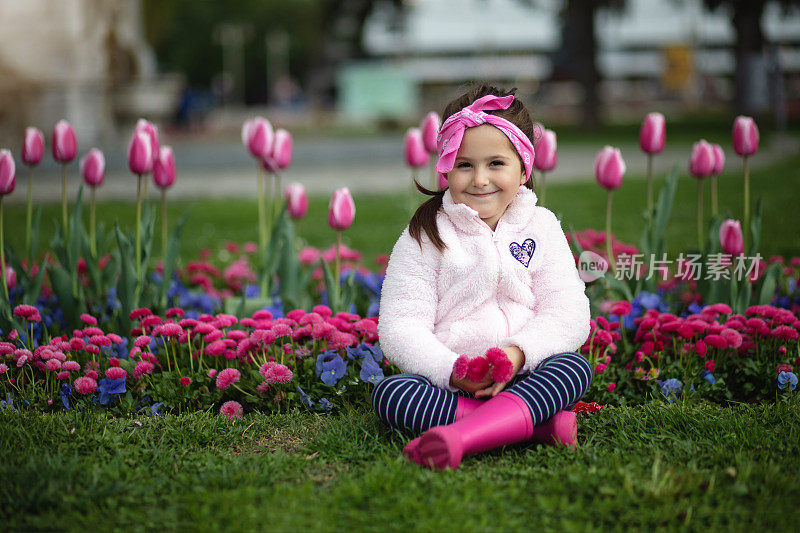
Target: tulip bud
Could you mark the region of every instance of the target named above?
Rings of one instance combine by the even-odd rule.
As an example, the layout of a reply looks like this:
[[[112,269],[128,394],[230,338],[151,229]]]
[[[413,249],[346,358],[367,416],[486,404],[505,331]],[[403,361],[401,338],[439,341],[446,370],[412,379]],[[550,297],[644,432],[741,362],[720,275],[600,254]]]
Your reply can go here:
[[[650,154],[660,153],[664,149],[665,143],[665,117],[660,113],[655,112],[647,114],[640,130],[640,146],[643,151]]]
[[[152,171],[155,165],[155,161],[158,157],[159,153],[160,145],[157,127],[150,122],[144,119],[139,119],[134,129],[135,132],[143,132],[148,136],[151,146],[152,162],[150,167]]]
[[[16,273],[14,269],[10,266],[5,266],[5,272],[7,288],[10,290],[14,288],[16,284]]]
[[[39,164],[43,156],[44,146],[44,136],[42,131],[34,127],[26,127],[22,153],[22,159],[24,163],[30,166],[35,166]]]
[[[128,162],[131,172],[138,175],[147,174],[153,170],[153,160],[152,147],[149,136],[143,131],[139,131],[135,130],[128,147]]]
[[[417,128],[411,128],[406,132],[404,145],[406,162],[409,166],[418,168],[428,164],[430,156],[424,146],[421,131]]]
[[[156,160],[154,170],[154,182],[159,188],[164,189],[171,187],[175,183],[176,174],[174,156],[172,148],[167,146],[160,147],[158,158]]]
[[[447,179],[445,175],[441,173],[438,173],[438,186],[440,190],[444,190],[448,187],[448,183]]]
[[[734,151],[739,155],[744,157],[753,155],[757,152],[759,141],[759,134],[757,126],[752,118],[744,116],[740,116],[735,119],[733,130],[733,143]]]
[[[92,148],[80,161],[80,169],[85,183],[90,186],[96,187],[102,184],[104,180],[105,162],[103,153],[98,148]]]
[[[9,194],[14,191],[16,178],[15,173],[15,162],[12,153],[6,149],[0,149],[0,197]]]
[[[744,251],[744,246],[743,235],[740,222],[736,220],[729,219],[724,221],[723,221],[720,227],[720,241],[722,249],[724,253],[736,256],[742,254]]]
[[[554,131],[545,129],[535,146],[534,167],[541,171],[550,171],[555,168],[557,161],[557,138]]]
[[[263,159],[270,155],[273,149],[274,137],[273,128],[269,121],[262,117],[256,117],[245,122],[242,129],[242,137],[243,143],[253,157],[259,159]]]
[[[353,221],[355,213],[355,205],[348,189],[344,188],[334,191],[329,206],[329,214],[328,221],[329,225],[332,229],[341,231],[349,228]]]
[[[77,140],[72,126],[66,120],[61,120],[54,126],[53,135],[53,145],[52,149],[54,159],[62,163],[68,163],[76,157],[77,153]]]
[[[290,166],[292,158],[293,143],[291,134],[287,131],[283,129],[279,129],[275,131],[274,140],[274,147],[272,153],[272,158],[275,162],[275,166],[282,170],[287,168]]]
[[[599,185],[609,190],[614,190],[621,186],[623,176],[626,170],[625,164],[619,149],[609,146],[605,146],[598,154],[595,160],[594,167],[596,179]]]
[[[689,168],[690,172],[694,177],[702,179],[710,175],[714,170],[716,159],[715,153],[713,147],[706,140],[701,140],[693,145]]]
[[[420,127],[424,149],[431,154],[437,153],[437,141],[439,130],[441,126],[441,120],[438,114],[434,112],[430,112],[423,120]]]
[[[308,201],[306,191],[302,184],[295,182],[287,185],[285,189],[284,196],[287,203],[287,210],[291,218],[296,220],[304,217],[308,209]]]
[[[714,167],[712,171],[712,175],[720,175],[724,168],[725,160],[725,156],[724,152],[719,144],[711,144],[714,152],[715,160]]]

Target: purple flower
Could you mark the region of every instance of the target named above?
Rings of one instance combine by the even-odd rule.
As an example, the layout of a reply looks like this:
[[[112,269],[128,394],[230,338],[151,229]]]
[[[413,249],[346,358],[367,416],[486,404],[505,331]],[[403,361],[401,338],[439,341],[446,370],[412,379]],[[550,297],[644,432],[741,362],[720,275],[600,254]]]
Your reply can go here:
[[[661,392],[665,397],[669,403],[675,402],[677,397],[678,392],[680,391],[683,385],[681,381],[673,378],[665,380],[656,380],[656,383],[661,387]]]
[[[715,378],[711,372],[707,370],[703,370],[700,374],[701,379],[702,378],[710,384],[714,384],[716,380],[715,379]]]
[[[362,363],[360,377],[363,381],[375,384],[379,383],[384,377],[383,371],[373,359],[369,358],[365,358]]]
[[[778,384],[778,388],[782,390],[789,384],[791,391],[795,390],[798,383],[798,378],[793,372],[789,372],[781,371],[777,378]]]

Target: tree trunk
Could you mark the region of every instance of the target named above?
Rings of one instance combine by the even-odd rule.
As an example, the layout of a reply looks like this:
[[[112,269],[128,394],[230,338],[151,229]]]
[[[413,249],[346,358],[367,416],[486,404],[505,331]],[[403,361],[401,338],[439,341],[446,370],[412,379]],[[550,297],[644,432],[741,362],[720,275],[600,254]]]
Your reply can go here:
[[[568,51],[567,55],[570,64],[569,69],[572,76],[581,86],[583,90],[580,123],[584,128],[593,129],[600,125],[600,102],[598,92],[600,77],[597,65],[597,45],[594,21],[598,3],[593,0],[568,0],[564,11],[562,40]]]
[[[736,42],[734,47],[736,64],[735,71],[735,81],[736,91],[734,104],[737,112],[749,115],[758,114],[767,110],[769,103],[767,79],[766,58],[764,52],[765,40],[761,25],[761,21],[766,0],[740,0],[732,3],[734,11],[732,20],[736,33]]]

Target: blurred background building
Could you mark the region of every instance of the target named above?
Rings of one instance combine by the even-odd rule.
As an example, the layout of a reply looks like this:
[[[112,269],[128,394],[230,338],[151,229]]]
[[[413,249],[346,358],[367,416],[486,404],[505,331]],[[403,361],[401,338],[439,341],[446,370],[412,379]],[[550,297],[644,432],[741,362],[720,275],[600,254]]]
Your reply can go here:
[[[428,109],[438,109],[461,84],[482,78],[517,87],[548,123],[578,123],[590,127],[609,121],[638,121],[646,110],[657,108],[676,116],[695,113],[752,114],[781,129],[800,118],[800,0],[304,0],[216,2],[201,0],[0,0],[0,145],[16,146],[26,125],[36,125],[49,134],[55,122],[64,117],[74,125],[81,144],[121,139],[139,116],[176,131],[201,132],[209,128],[238,130],[244,117],[259,112],[287,125],[364,124],[397,128],[413,123]]]

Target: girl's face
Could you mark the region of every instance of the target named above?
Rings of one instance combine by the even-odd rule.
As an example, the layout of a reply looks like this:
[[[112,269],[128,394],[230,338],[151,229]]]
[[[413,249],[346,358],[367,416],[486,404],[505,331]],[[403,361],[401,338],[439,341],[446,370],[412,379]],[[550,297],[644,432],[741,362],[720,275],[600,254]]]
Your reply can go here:
[[[494,231],[498,221],[515,196],[520,185],[524,184],[527,179],[522,164],[516,151],[510,141],[500,130],[489,124],[485,124],[480,126],[466,129],[452,170],[447,175],[449,189],[455,203],[462,203],[477,211],[481,219]]]

